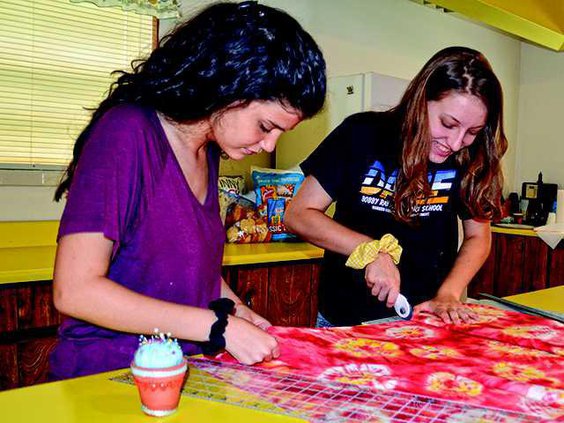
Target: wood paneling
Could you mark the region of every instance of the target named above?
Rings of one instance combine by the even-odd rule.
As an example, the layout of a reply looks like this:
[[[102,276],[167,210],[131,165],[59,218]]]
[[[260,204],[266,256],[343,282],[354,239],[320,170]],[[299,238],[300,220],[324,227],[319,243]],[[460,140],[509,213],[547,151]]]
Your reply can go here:
[[[9,345],[0,344],[0,390],[12,389],[20,386],[17,355],[17,348],[16,344],[7,344]]]
[[[317,319],[318,307],[318,301],[319,279],[321,265],[317,263],[313,263],[312,266],[311,294],[310,297],[310,316],[309,327],[315,327]]]
[[[543,289],[547,287],[548,261],[548,252],[549,248],[547,244],[539,238],[533,237],[524,237],[524,263],[523,270],[522,289],[520,293],[528,292]]]
[[[477,298],[478,292],[485,292],[501,297],[534,291],[564,284],[564,248],[560,247],[554,250],[550,249],[546,243],[537,237],[494,233],[492,239],[492,249],[488,258],[470,285],[468,291],[470,297]]]
[[[270,321],[273,325],[286,326],[315,326],[317,310],[317,294],[319,275],[319,261],[309,261],[304,263],[298,262],[273,263],[249,266],[238,266],[228,267],[224,272],[224,277],[236,294],[256,312]]]
[[[494,294],[495,266],[497,260],[496,249],[496,234],[492,234],[492,243],[489,256],[468,287],[468,296],[472,298],[478,298],[480,293]]]
[[[5,289],[0,289],[0,332],[7,332],[16,330],[18,325],[17,321],[18,317],[17,302],[17,290],[14,288],[7,288]]]
[[[237,277],[231,279],[232,287],[234,291],[245,304],[262,316],[268,319],[268,268],[264,267],[254,268],[250,267],[246,268],[233,269]]]
[[[18,319],[19,329],[24,329],[46,327],[57,325],[60,323],[61,318],[53,303],[52,282],[39,282],[33,286],[29,285],[18,289]]]
[[[522,284],[524,265],[524,237],[512,236],[499,236],[496,240],[496,257],[497,261],[494,276],[494,295],[501,297],[523,292],[523,282]]]
[[[269,316],[273,319],[272,323],[276,325],[285,326],[308,326],[310,322],[311,308],[310,298],[311,292],[312,266],[308,264],[303,264],[299,265],[275,266],[270,268],[269,289]]]
[[[7,389],[25,386],[45,381],[47,376],[48,366],[48,355],[54,346],[56,338],[56,330],[61,320],[61,316],[53,306],[52,281],[40,281],[29,283],[23,283],[6,288],[0,287],[0,389]]]
[[[553,287],[561,285],[564,285],[564,247],[549,251],[550,262],[549,265],[548,284],[548,287]],[[561,241],[560,245],[564,244]]]
[[[46,382],[48,373],[48,358],[56,343],[57,337],[52,335],[51,337],[36,339],[21,343],[18,347],[18,356],[20,375],[20,382],[21,386],[26,386]]]

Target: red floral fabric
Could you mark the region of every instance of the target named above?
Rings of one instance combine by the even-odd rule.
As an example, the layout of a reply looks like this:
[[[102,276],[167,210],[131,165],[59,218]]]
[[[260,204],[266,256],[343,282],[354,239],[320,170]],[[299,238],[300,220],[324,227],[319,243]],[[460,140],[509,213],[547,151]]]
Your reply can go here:
[[[281,351],[280,359],[258,365],[272,371],[289,372],[311,376],[320,381],[329,383],[333,381],[380,390],[405,392],[442,399],[453,400],[481,407],[490,407],[535,416],[541,421],[564,421],[564,325],[555,321],[481,305],[472,305],[480,319],[476,323],[459,325],[445,324],[435,316],[421,313],[409,321],[396,321],[384,324],[337,328],[311,329],[307,328],[273,327],[268,330],[279,340]],[[217,358],[222,361],[235,361],[230,355],[224,353]]]

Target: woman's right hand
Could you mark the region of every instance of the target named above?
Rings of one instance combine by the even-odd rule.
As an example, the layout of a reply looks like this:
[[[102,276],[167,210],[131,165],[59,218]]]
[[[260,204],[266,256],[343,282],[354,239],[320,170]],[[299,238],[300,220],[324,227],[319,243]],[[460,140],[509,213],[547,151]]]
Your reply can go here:
[[[400,283],[400,274],[390,255],[385,253],[379,253],[375,260],[365,267],[365,278],[367,285],[371,290],[371,294],[377,297],[379,301],[386,301],[387,308],[394,305],[399,293]]]
[[[277,340],[272,336],[263,330],[244,319],[229,315],[228,324],[225,331],[226,349],[235,359],[244,364],[250,365],[264,361],[269,361],[279,357],[280,353]]]

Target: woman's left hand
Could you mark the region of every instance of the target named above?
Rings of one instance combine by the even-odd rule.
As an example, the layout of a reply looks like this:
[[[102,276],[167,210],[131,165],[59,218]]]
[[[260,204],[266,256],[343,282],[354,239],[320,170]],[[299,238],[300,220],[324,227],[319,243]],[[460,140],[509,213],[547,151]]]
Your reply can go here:
[[[244,319],[250,322],[261,329],[265,330],[272,325],[269,321],[264,318],[242,303],[238,303],[235,307],[235,311],[234,316]]]
[[[414,312],[417,313],[422,311],[426,311],[434,314],[440,317],[444,323],[452,323],[456,324],[467,323],[471,323],[476,321],[479,317],[473,311],[459,300],[459,299],[451,297],[442,297],[438,296],[430,300],[422,303],[414,307]]]

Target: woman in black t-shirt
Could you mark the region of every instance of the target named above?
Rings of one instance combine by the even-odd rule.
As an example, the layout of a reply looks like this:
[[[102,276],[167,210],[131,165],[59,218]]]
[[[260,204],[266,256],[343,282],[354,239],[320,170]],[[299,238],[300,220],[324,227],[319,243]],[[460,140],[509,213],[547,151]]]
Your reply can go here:
[[[415,312],[424,310],[437,314],[446,322],[469,322],[476,316],[460,301],[464,290],[488,256],[491,240],[489,221],[500,214],[500,200],[503,183],[500,161],[507,147],[502,114],[503,103],[501,86],[488,61],[480,52],[465,47],[452,47],[441,50],[432,57],[410,83],[398,106],[387,112],[364,112],[349,117],[329,135],[301,166],[307,176],[299,192],[290,205],[285,216],[286,226],[307,240],[326,249],[320,284],[319,302],[320,318],[333,325],[350,325],[394,314],[389,311],[401,291],[415,307]],[[401,260],[397,266],[389,254],[381,253],[361,271],[344,266],[347,259],[362,244],[379,238],[388,233],[396,237],[403,249]],[[462,221],[464,239],[458,252],[458,216]],[[333,219],[323,214],[334,200],[337,207]]]

